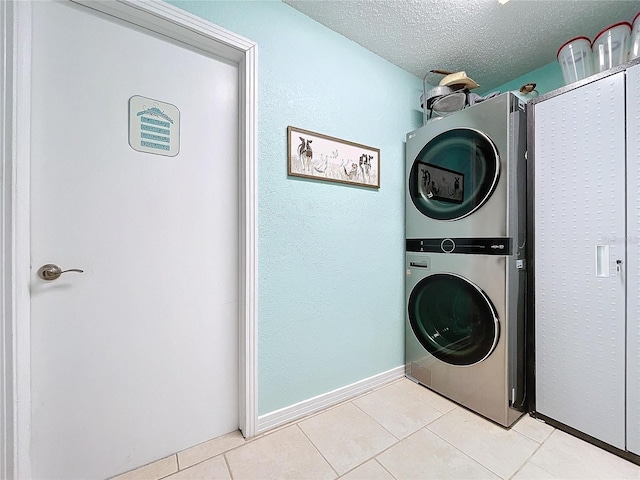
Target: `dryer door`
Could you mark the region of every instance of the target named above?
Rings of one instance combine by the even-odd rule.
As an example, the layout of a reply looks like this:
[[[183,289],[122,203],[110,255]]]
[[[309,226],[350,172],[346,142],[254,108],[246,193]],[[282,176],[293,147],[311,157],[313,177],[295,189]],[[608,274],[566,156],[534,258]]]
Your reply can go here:
[[[440,360],[453,365],[467,366],[481,362],[491,354],[497,345],[499,334],[499,322],[496,310],[489,298],[478,286],[463,277],[452,274],[434,274],[423,279],[417,283],[411,293],[408,304],[408,314],[411,327],[418,340],[427,351]]]
[[[412,200],[417,209],[425,216],[440,220],[456,220],[466,217],[482,206],[490,197],[498,182],[500,166],[499,154],[495,145],[489,137],[481,132],[470,128],[456,128],[440,134],[427,143],[415,158],[409,177],[408,189]]]

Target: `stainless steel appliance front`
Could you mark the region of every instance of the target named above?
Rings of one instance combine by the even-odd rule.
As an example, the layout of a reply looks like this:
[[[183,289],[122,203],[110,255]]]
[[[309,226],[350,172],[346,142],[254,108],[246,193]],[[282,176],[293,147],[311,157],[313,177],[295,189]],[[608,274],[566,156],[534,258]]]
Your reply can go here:
[[[512,94],[506,93],[440,119],[408,134],[406,146],[406,238],[463,237],[495,237],[508,236],[508,206],[516,188],[513,171],[525,154],[526,130],[526,120],[523,104]]]
[[[509,426],[520,416],[524,396],[522,352],[524,303],[523,296],[525,277],[515,255],[406,252],[406,376],[504,426]]]

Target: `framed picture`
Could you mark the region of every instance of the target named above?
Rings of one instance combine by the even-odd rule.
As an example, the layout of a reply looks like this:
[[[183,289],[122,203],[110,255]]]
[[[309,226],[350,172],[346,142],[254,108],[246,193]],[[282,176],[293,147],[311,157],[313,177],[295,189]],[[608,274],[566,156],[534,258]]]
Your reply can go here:
[[[288,142],[288,175],[375,188],[380,188],[380,150],[375,148],[347,141],[310,131],[288,126],[287,130]]]
[[[423,163],[418,163],[417,190],[423,198],[443,201],[453,203],[462,203],[464,199],[464,174],[428,163]]]

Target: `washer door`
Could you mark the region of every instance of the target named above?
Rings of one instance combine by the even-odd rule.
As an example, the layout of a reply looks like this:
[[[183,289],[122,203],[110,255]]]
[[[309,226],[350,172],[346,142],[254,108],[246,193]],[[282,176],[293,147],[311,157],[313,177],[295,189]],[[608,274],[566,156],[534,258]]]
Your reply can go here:
[[[408,313],[411,327],[418,340],[429,353],[446,363],[463,366],[473,365],[486,359],[496,347],[499,336],[499,322],[495,308],[485,293],[476,285],[464,278],[453,274],[434,274],[423,279],[414,287],[409,298]]]
[[[425,216],[440,220],[456,220],[466,217],[482,206],[489,198],[495,189],[499,177],[500,161],[498,151],[491,139],[480,131],[467,128],[459,128],[447,131],[430,140],[419,153],[414,161],[409,177],[409,190],[411,199],[418,210]]]

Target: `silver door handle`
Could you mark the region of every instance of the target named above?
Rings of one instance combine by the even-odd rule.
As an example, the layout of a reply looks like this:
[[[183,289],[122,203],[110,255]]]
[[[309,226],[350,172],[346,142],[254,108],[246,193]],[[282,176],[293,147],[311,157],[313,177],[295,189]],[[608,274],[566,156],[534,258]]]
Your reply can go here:
[[[52,281],[58,279],[63,273],[72,272],[83,273],[83,270],[77,269],[68,269],[63,271],[60,267],[54,264],[45,264],[39,268],[38,272],[38,276],[42,279],[46,281]]]

